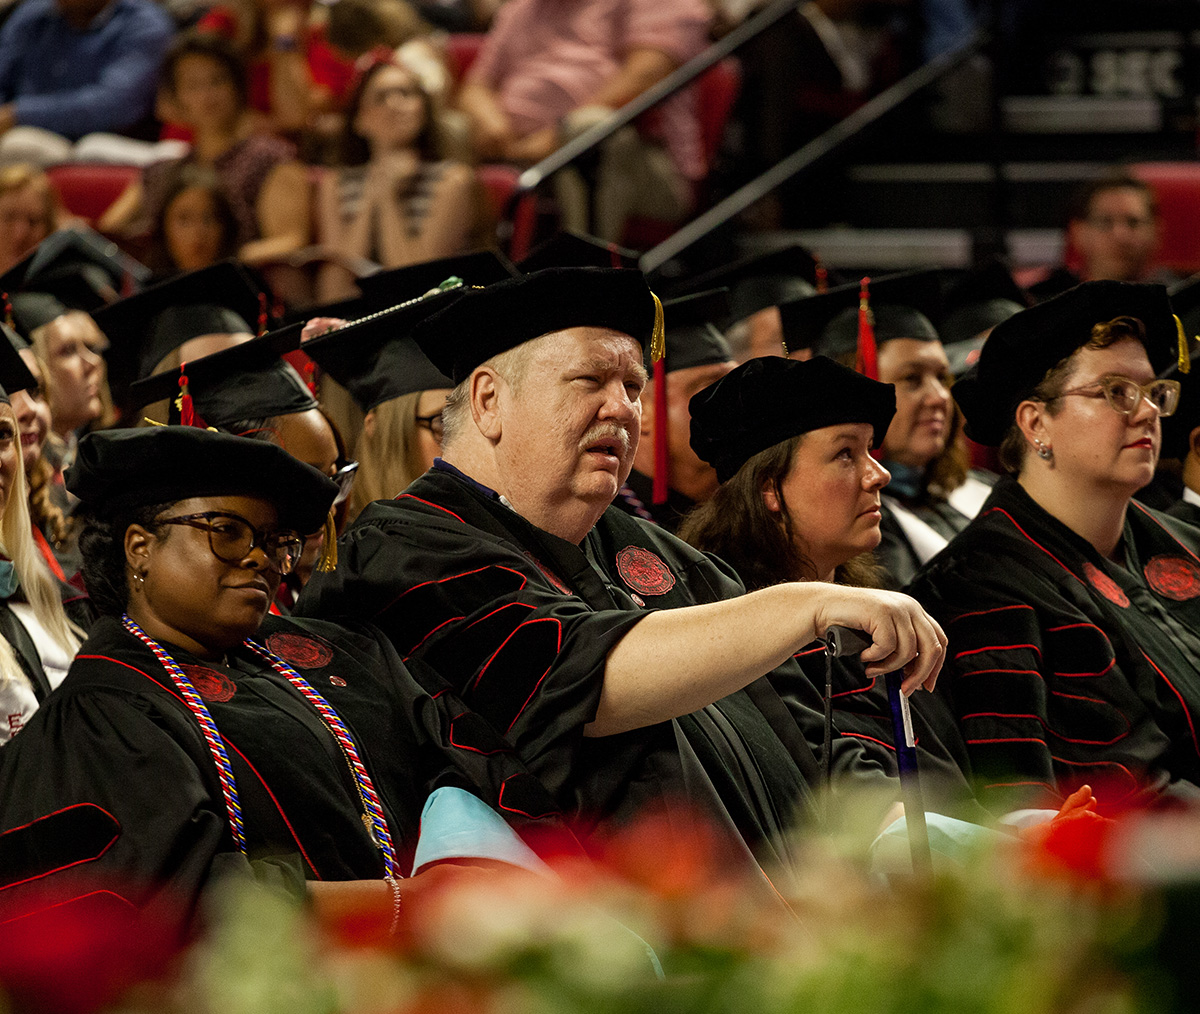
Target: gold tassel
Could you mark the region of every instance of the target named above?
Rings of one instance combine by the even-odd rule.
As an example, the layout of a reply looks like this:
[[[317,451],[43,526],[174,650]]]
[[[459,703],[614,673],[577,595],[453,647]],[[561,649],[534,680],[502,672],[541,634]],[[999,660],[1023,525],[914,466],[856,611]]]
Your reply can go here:
[[[652,364],[661,361],[665,356],[665,330],[663,306],[658,296],[651,291],[655,309],[655,317],[650,346]]]
[[[333,508],[331,508],[324,521],[323,542],[321,554],[315,570],[322,572],[331,572],[335,570],[338,563],[337,534]]]
[[[1187,374],[1190,372],[1190,358],[1189,343],[1181,320],[1178,315],[1173,315],[1177,326],[1178,354],[1178,368],[1180,373]]]

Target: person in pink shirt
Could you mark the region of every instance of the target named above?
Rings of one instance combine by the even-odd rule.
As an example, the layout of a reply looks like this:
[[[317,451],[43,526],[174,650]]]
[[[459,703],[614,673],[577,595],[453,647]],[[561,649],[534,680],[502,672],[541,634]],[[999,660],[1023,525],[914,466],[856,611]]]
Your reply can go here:
[[[460,105],[469,118],[480,158],[532,165],[650,87],[706,47],[711,12],[704,0],[510,0],[502,6],[460,93]],[[682,218],[691,206],[691,186],[705,171],[693,91],[688,90],[672,97],[643,118],[638,127],[619,131],[602,147],[596,172],[596,194],[590,198],[579,174],[568,168],[555,176],[565,226],[619,241],[627,217],[635,214],[670,220]],[[588,231],[589,200],[596,216]]]

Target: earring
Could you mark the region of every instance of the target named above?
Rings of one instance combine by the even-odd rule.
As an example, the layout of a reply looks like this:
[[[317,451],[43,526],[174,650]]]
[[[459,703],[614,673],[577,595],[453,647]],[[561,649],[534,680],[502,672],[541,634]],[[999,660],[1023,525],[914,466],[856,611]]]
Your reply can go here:
[[[1035,441],[1036,454],[1043,460],[1049,461],[1053,459],[1053,453],[1052,449],[1040,441]]]
[[[135,572],[134,576],[139,591],[144,589],[145,581],[145,574],[140,572]]]

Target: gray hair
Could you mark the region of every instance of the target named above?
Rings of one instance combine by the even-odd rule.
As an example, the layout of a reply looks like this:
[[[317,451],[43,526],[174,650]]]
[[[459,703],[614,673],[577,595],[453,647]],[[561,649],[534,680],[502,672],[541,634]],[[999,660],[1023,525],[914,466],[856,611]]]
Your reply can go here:
[[[443,447],[449,446],[465,428],[470,418],[470,386],[475,370],[469,377],[454,388],[448,396],[442,413],[443,423]],[[532,352],[532,342],[528,341],[494,356],[481,365],[493,370],[505,379],[514,392],[518,392],[527,372]]]

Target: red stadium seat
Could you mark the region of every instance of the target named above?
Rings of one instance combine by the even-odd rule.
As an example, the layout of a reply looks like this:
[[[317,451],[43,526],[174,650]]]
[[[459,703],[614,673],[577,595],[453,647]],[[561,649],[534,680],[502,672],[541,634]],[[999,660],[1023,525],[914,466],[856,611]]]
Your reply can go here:
[[[90,223],[94,223],[129,185],[139,179],[141,172],[140,167],[125,165],[74,163],[65,163],[47,168],[47,172],[66,209],[70,214],[84,218]]]
[[[1200,163],[1192,162],[1140,163],[1131,167],[1132,174],[1150,185],[1155,192],[1159,206],[1160,232],[1159,264],[1185,275],[1200,271]]]

